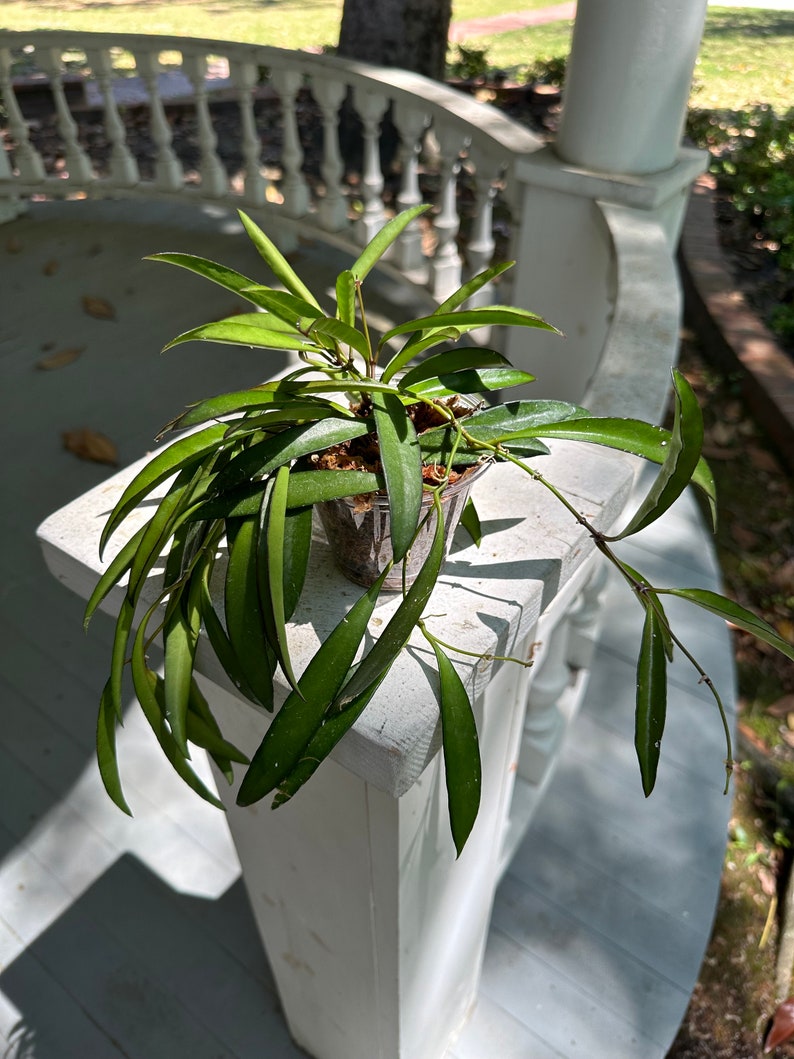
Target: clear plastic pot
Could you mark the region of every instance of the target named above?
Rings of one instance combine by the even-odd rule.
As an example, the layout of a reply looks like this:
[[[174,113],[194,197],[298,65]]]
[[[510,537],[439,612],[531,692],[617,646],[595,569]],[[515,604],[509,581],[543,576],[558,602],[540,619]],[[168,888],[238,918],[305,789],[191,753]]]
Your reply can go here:
[[[318,504],[317,508],[337,566],[353,582],[367,586],[372,585],[392,558],[389,508],[387,495],[379,493],[372,493],[364,496],[339,499]],[[431,496],[427,494],[423,497],[420,521],[430,512],[429,517],[422,527],[404,563],[397,564],[387,577],[383,587],[387,591],[400,591],[403,586],[403,565],[405,565],[405,585],[410,586],[416,578],[428,554],[435,530],[437,516],[433,510]],[[444,521],[444,557],[445,561],[457,526],[474,482],[488,467],[490,463],[481,463],[470,468],[458,479],[446,487],[441,498]]]

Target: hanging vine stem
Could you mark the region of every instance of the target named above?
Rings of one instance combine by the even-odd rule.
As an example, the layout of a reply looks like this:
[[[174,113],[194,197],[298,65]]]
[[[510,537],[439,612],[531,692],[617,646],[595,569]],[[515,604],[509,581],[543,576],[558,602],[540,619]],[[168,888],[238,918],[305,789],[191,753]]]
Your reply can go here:
[[[457,433],[454,445],[455,451],[463,438],[469,444],[490,452],[495,456],[518,467],[550,492],[588,533],[594,541],[596,547],[618,571],[642,604],[652,607],[666,634],[688,660],[698,674],[699,682],[705,684],[715,701],[723,729],[726,745],[726,781],[724,791],[727,795],[734,765],[732,739],[724,703],[710,676],[673,630],[657,596],[669,590],[658,589],[643,578],[639,578],[620,558],[614,551],[603,534],[579,511],[563,493],[540,472],[509,452],[504,446],[481,441],[468,434],[463,425],[446,406],[440,405],[444,411],[455,424]],[[453,650],[457,648],[442,644]],[[647,604],[642,603],[643,599],[647,600]]]
[[[434,643],[455,653],[485,661],[494,661],[511,662],[526,668],[531,668],[534,664],[534,659],[522,659],[516,656],[498,655],[467,650],[456,646],[442,640],[427,629],[424,619],[420,619],[417,624],[420,630],[428,641],[432,644]],[[442,617],[445,615],[434,615],[434,617]]]

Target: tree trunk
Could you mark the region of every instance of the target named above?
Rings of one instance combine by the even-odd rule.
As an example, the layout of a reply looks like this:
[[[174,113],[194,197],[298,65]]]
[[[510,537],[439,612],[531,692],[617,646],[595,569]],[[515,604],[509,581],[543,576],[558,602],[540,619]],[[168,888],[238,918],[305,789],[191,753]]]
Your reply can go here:
[[[338,49],[339,56],[388,67],[398,67],[420,73],[437,80],[444,80],[448,32],[451,16],[451,0],[344,0]]]

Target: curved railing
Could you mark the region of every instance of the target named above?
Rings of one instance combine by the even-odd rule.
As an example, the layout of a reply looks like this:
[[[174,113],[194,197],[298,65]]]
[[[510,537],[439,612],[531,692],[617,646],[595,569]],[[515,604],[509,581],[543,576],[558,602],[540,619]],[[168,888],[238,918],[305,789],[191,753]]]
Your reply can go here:
[[[396,247],[393,262],[404,274],[425,279],[438,300],[460,284],[461,275],[487,265],[495,251],[494,209],[502,216],[498,229],[507,242],[515,225],[514,164],[542,147],[540,139],[493,108],[415,74],[344,61],[331,56],[223,41],[163,36],[43,32],[0,32],[0,97],[5,110],[7,161],[0,157],[0,197],[134,196],[219,201],[269,214],[267,224],[286,240],[305,227],[334,239],[362,246],[384,224],[388,212],[426,200],[436,204],[431,231],[413,225]],[[124,119],[124,112],[135,111],[134,140]]]

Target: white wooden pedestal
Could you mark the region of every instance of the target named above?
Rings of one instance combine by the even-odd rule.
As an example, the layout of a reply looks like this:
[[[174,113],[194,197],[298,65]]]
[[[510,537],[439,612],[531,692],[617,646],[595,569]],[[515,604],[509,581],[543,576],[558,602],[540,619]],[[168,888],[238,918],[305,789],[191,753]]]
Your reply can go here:
[[[558,742],[558,704],[547,689],[556,682],[563,699],[582,687],[581,676],[568,687],[565,651],[552,650],[553,627],[567,625],[567,614],[586,581],[593,547],[587,534],[542,487],[512,467],[493,467],[476,486],[475,498],[488,535],[480,550],[471,545],[454,551],[427,609],[429,626],[445,641],[482,653],[549,656],[548,678],[523,727],[532,669],[464,660],[459,669],[474,696],[483,758],[483,799],[479,818],[463,854],[457,862],[449,830],[430,653],[419,640],[404,653],[371,705],[303,792],[274,813],[266,802],[242,810],[234,804],[234,791],[218,780],[253,909],[294,1039],[317,1059],[440,1059],[462,1025],[474,1001],[493,898],[499,876],[537,801],[531,793],[547,777],[549,761]],[[97,557],[97,539],[109,511],[138,466],[134,465],[49,518],[38,531],[49,569],[75,592],[87,597],[102,567]],[[559,442],[539,466],[599,528],[606,529],[619,517],[634,475],[631,462],[615,454]],[[317,539],[303,603],[291,627],[293,661],[298,671],[359,592],[335,571],[327,544]],[[252,754],[268,724],[268,715],[240,700],[207,652],[199,655],[202,679],[225,736]],[[376,637],[398,602],[388,596],[377,608],[369,631]],[[519,771],[534,783],[510,810],[515,777]],[[93,674],[98,696],[105,675]]]

